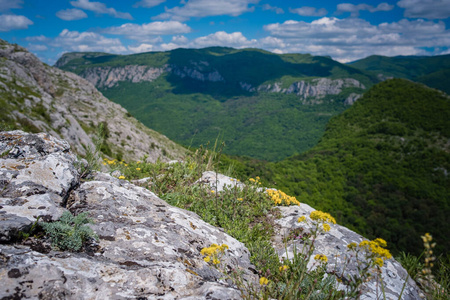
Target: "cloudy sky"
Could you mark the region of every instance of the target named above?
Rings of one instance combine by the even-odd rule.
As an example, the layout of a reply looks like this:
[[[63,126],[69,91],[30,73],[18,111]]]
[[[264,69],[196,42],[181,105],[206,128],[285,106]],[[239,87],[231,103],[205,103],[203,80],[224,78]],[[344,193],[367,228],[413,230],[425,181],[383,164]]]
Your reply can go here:
[[[353,61],[374,54],[389,56],[404,55],[437,55],[450,53],[450,0],[389,0],[383,1],[323,0],[175,0],[99,0],[0,0],[0,38],[26,47],[51,66],[64,52],[83,51],[97,51],[122,54],[156,51],[165,51],[180,47],[189,48],[200,48],[212,46],[224,46],[238,48],[261,48],[277,53],[310,53],[314,55],[327,55],[341,62]]]

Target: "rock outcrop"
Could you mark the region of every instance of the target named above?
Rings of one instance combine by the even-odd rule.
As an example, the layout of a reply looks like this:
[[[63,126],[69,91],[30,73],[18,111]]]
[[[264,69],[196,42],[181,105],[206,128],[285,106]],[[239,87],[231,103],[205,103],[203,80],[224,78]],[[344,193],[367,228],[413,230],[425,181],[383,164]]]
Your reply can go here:
[[[74,151],[84,156],[88,147],[93,148],[93,138],[100,124],[104,125],[107,133],[105,146],[110,149],[108,155],[114,157],[122,157],[128,160],[137,160],[147,154],[149,161],[155,161],[159,158],[165,161],[182,158],[185,150],[162,135],[147,128],[135,119],[123,108],[107,99],[89,82],[75,74],[45,65],[25,49],[16,45],[12,45],[0,40],[0,95],[3,100],[2,126],[31,130],[37,132],[44,131],[68,141]]]
[[[351,257],[348,251],[347,245],[351,243],[359,243],[366,239],[362,236],[352,231],[347,228],[336,224],[331,226],[331,230],[327,232],[320,234],[314,242],[314,250],[308,265],[310,268],[315,266],[314,257],[317,254],[322,254],[327,256],[328,260],[327,271],[331,274],[337,274],[342,282],[350,281],[350,276],[357,274],[357,265],[355,259]],[[301,252],[305,243],[301,238],[292,240],[286,244],[283,239],[291,235],[297,229],[302,229],[303,234],[310,232],[313,228],[310,217],[310,213],[316,210],[303,202],[300,206],[279,206],[280,218],[275,221],[277,226],[277,233],[273,239],[273,246],[277,251],[280,258],[292,259],[294,256],[294,251]],[[405,269],[394,259],[387,259],[381,269],[382,272],[381,276],[386,299],[400,299],[410,300],[421,299],[420,295],[421,291],[416,284],[408,275]],[[199,181],[208,184],[213,188],[219,191],[223,190],[225,186],[231,187],[243,185],[230,177],[212,172],[205,172]],[[373,299],[383,299],[381,288],[374,275],[370,281],[364,283],[362,294],[360,299],[366,300]],[[297,218],[304,217],[311,222],[305,222],[299,223]],[[347,289],[346,284],[340,284],[339,288],[343,290]],[[346,260],[350,258],[349,262]]]
[[[200,250],[214,243],[228,245],[229,249],[222,262],[230,268],[239,268],[247,281],[256,282],[258,278],[253,272],[253,267],[249,261],[249,253],[245,246],[219,229],[204,222],[195,214],[169,205],[149,191],[145,189],[103,173],[98,173],[91,181],[81,182],[75,167],[76,159],[69,151],[69,145],[46,134],[33,135],[18,131],[0,133],[0,193],[1,242],[0,249],[0,298],[71,299],[241,299],[240,292],[224,280],[222,275],[203,260]],[[13,245],[19,231],[26,231],[40,215],[48,221],[57,219],[65,209],[75,214],[86,212],[94,221],[92,228],[99,237],[99,242],[84,253],[73,253],[50,250],[44,247],[30,246],[26,243]]]
[[[346,88],[354,88],[367,89],[362,83],[355,79],[351,78],[336,79],[322,78],[317,78],[310,81],[299,81],[292,84],[287,88],[281,88],[282,84],[277,82],[273,84],[262,85],[257,88],[258,91],[273,93],[295,94],[302,100],[314,98],[316,101],[322,99],[328,95],[338,95]],[[345,100],[345,104],[351,105],[362,95],[353,93]],[[254,90],[254,88],[247,84],[241,84],[242,88],[248,91]]]

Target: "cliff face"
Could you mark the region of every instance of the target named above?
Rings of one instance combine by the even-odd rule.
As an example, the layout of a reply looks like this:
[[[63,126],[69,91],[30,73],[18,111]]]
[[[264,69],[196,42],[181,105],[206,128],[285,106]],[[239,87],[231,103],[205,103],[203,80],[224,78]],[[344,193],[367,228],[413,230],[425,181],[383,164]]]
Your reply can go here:
[[[96,134],[96,129],[103,123],[106,133],[106,151],[109,156],[127,159],[138,159],[147,154],[150,161],[176,159],[182,156],[184,149],[174,143],[164,136],[147,128],[132,117],[123,107],[108,100],[89,82],[75,74],[45,65],[33,55],[20,46],[12,45],[0,40],[0,91],[3,112],[0,114],[3,127],[25,129],[36,132],[41,131],[49,132],[53,135],[66,139],[76,152],[82,155],[86,153],[87,147],[93,147],[92,137]]]
[[[226,84],[225,78],[216,70],[209,72],[204,70],[201,66],[209,64],[206,62],[201,63],[197,63],[190,67],[180,67],[176,65],[166,65],[161,68],[157,68],[141,65],[128,65],[121,67],[91,67],[83,70],[80,75],[98,88],[111,88],[118,85],[119,82],[130,82],[134,83],[145,82],[152,82],[165,73],[175,75],[181,78],[188,78],[203,82],[221,82]],[[282,88],[283,82],[276,82],[272,84],[263,84],[258,86],[254,86],[245,82],[238,82],[242,90],[250,93],[259,92],[294,94],[298,96],[300,100],[314,99],[308,103],[314,103],[328,95],[337,95],[341,93],[347,88],[357,88],[362,90],[366,89],[365,85],[353,78],[334,79],[324,78],[318,78],[308,81],[297,81],[293,83],[287,88]],[[346,104],[351,105],[358,99],[354,96],[349,96],[345,101]],[[59,61],[58,66],[63,66],[66,58]],[[309,102],[304,101],[305,104]]]

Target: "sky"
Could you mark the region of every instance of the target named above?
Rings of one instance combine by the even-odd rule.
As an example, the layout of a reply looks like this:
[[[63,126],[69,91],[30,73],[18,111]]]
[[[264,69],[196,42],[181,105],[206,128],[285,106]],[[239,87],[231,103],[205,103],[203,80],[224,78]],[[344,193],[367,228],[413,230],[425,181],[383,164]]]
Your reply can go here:
[[[213,46],[223,46],[237,48],[260,48],[276,53],[306,53],[331,57],[341,62],[349,62],[373,55],[395,56],[400,55],[435,55],[450,54],[450,0],[389,0],[385,1],[319,0],[310,1],[296,0],[151,0],[103,0],[99,1],[81,0],[0,0],[0,38],[25,47],[47,64],[53,65],[61,55],[67,52],[81,52],[90,51],[123,54],[157,51],[166,51],[178,48],[201,48]]]

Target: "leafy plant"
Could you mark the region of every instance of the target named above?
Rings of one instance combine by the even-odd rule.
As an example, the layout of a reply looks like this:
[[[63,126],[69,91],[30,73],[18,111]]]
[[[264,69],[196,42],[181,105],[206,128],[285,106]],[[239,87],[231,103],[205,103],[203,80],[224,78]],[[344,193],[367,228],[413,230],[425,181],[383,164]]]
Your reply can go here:
[[[66,210],[58,221],[49,223],[43,222],[39,223],[46,233],[51,239],[52,246],[58,248],[59,250],[78,251],[82,248],[85,243],[91,239],[98,239],[97,235],[93,231],[87,224],[92,223],[92,220],[87,217],[88,213],[87,212],[78,214],[76,217]]]

